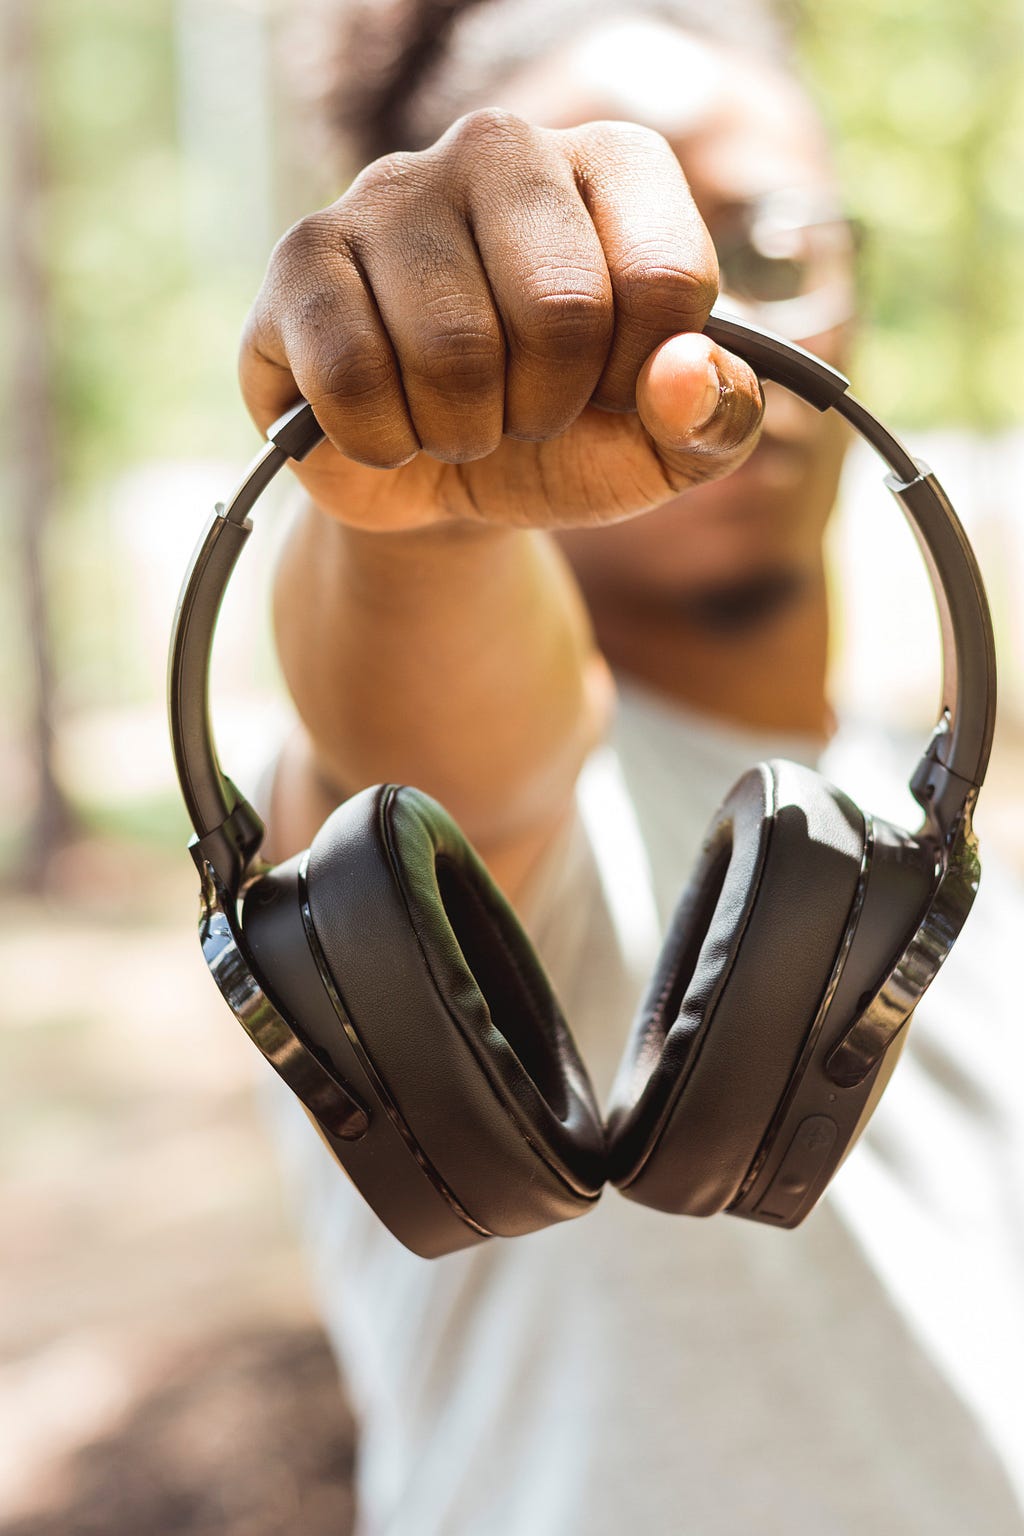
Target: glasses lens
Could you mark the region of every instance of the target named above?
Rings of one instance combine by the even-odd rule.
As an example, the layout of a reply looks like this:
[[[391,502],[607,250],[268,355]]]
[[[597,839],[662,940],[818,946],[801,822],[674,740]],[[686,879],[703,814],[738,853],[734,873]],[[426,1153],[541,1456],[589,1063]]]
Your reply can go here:
[[[851,318],[855,308],[855,236],[849,220],[836,216],[815,217],[811,210],[802,212],[776,199],[752,204],[735,214],[713,235],[719,258],[724,301],[731,297],[768,328],[795,339],[816,335]]]

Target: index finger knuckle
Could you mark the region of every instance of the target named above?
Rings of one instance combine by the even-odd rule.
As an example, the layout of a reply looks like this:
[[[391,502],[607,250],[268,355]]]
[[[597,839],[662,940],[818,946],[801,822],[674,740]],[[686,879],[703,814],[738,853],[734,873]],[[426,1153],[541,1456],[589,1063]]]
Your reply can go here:
[[[453,326],[434,325],[428,328],[416,339],[403,363],[403,370],[413,381],[426,385],[449,398],[470,399],[493,387],[503,374],[504,352],[501,340],[490,327],[461,323]]]
[[[610,339],[613,322],[613,310],[610,296],[603,292],[589,274],[562,271],[532,274],[524,286],[519,307],[510,322],[514,343],[521,349],[545,354],[591,350]]]
[[[525,119],[507,110],[488,106],[471,111],[460,118],[451,126],[439,142],[439,146],[458,151],[470,151],[477,155],[481,150],[504,149],[511,143],[518,145],[536,138],[537,131]]]
[[[718,294],[717,274],[713,271],[694,270],[692,266],[678,262],[661,246],[635,248],[627,253],[612,274],[618,308],[628,320],[644,322],[660,329],[679,330],[697,328],[703,324]]]

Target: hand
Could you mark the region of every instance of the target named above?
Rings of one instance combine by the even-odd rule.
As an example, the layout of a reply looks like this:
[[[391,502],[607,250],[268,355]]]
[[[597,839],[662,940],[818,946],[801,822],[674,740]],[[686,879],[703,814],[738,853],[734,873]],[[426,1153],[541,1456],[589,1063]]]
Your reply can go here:
[[[302,393],[310,402],[329,439],[295,470],[317,506],[350,525],[383,531],[459,519],[546,528],[601,524],[637,514],[738,466],[756,443],[763,403],[758,381],[746,364],[699,335],[718,290],[716,256],[671,148],[657,133],[629,124],[604,122],[564,131],[535,128],[506,113],[486,109],[463,118],[426,152],[390,155],[367,168],[336,204],[299,222],[279,243],[246,325],[240,360],[241,389],[257,425],[263,430]]]

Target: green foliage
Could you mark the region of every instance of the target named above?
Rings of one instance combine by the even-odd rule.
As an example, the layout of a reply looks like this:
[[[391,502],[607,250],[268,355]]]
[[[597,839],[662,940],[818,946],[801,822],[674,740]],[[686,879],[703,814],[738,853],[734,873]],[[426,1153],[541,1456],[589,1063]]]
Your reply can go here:
[[[870,227],[865,273],[868,319],[860,368],[865,395],[913,425],[945,418],[988,428],[1022,420],[1016,381],[1024,344],[1024,21],[1006,0],[860,0],[853,7],[817,0],[804,11],[803,50],[809,77],[832,128],[851,207]],[[88,6],[53,3],[39,7],[46,29],[44,90],[55,182],[49,225],[56,304],[54,327],[68,480],[79,487],[105,474],[116,459],[172,452],[184,437],[200,452],[219,449],[225,419],[236,413],[231,374],[238,327],[263,252],[255,252],[252,270],[195,270],[186,245],[188,181],[200,169],[184,161],[177,135],[174,15],[170,0],[92,0]]]
[[[832,129],[850,206],[870,227],[865,274],[868,316],[860,368],[863,391],[912,426],[945,418],[988,428],[1022,420],[1016,381],[1024,345],[1024,24],[1008,0],[858,0],[855,6],[808,0],[803,23],[803,54],[810,80]],[[178,129],[178,55],[172,0],[94,0],[84,6],[53,0],[38,9],[45,30],[43,91],[54,181],[47,233],[53,257],[54,325],[66,484],[85,489],[120,459],[174,453],[186,440],[196,452],[221,450],[225,422],[237,419],[232,362],[240,321],[265,252],[255,252],[248,271],[230,264],[200,271],[190,257],[187,238],[189,185],[202,171],[182,154]],[[230,217],[231,187],[221,190]]]
[[[151,670],[140,664],[125,596],[126,565],[111,546],[109,493],[120,472],[138,463],[217,456],[244,460],[255,440],[234,384],[238,334],[267,252],[255,247],[248,262],[199,260],[190,217],[207,168],[182,140],[180,5],[173,0],[92,0],[84,6],[65,0],[42,0],[34,12],[38,32],[37,89],[45,141],[45,187],[40,222],[50,313],[47,337],[56,392],[59,497],[47,570],[62,709],[135,701],[149,688]],[[25,618],[19,591],[0,588],[0,698],[9,716],[25,715],[28,673],[21,635]],[[0,386],[5,394],[18,385],[0,369]],[[0,300],[0,341],[9,319]],[[231,188],[220,189],[230,211]],[[9,554],[0,530],[0,558]]]
[[[803,55],[813,89],[833,131],[839,165],[851,210],[866,221],[870,234],[864,262],[867,320],[857,374],[864,397],[909,427],[954,422],[987,430],[1022,423],[1024,410],[1017,382],[1024,356],[1024,14],[1007,0],[858,0],[856,6],[809,0],[803,17]]]
[[[120,466],[149,460],[207,455],[243,458],[252,439],[234,384],[234,358],[242,317],[259,280],[269,241],[241,229],[223,260],[198,259],[191,236],[197,191],[223,209],[223,224],[239,223],[242,193],[182,130],[182,15],[218,16],[248,10],[227,0],[89,0],[41,0],[36,11],[43,40],[40,91],[48,143],[50,187],[44,218],[52,295],[51,336],[59,394],[62,501],[52,574],[65,705],[131,698],[141,687],[119,617],[119,578],[105,546],[105,494]],[[865,399],[909,428],[948,422],[995,430],[1024,420],[1019,378],[1024,350],[1024,23],[1009,0],[858,0],[857,5],[805,0],[801,46],[807,74],[831,128],[850,207],[870,229],[865,256],[866,324],[855,375]],[[0,628],[0,693],[15,698],[26,669],[14,643],[20,608],[4,599],[11,616]],[[209,135],[244,136],[237,91]],[[231,59],[210,66],[229,79]]]
[[[195,454],[220,450],[226,411],[234,406],[233,358],[248,291],[236,270],[195,272],[187,242],[188,181],[199,171],[182,156],[178,133],[177,54],[172,0],[92,0],[88,6],[54,3],[39,7],[44,31],[42,98],[45,103],[52,184],[46,234],[52,257],[53,337],[59,385],[65,481],[73,493],[107,477],[116,463],[180,453],[184,441]]]

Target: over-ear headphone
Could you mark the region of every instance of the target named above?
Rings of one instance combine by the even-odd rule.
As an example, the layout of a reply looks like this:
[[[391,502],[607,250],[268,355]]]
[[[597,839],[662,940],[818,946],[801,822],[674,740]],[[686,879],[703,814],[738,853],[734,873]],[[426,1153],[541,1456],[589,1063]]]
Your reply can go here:
[[[720,1211],[790,1228],[805,1218],[866,1122],[894,1068],[911,1014],[958,935],[975,895],[980,867],[970,818],[990,755],[995,705],[995,645],[982,580],[966,537],[938,481],[848,391],[847,379],[802,349],[752,325],[713,313],[706,334],[820,410],[835,409],[876,449],[923,552],[939,608],[944,672],[940,718],[910,783],[925,820],[915,834],[864,813],[841,791],[807,768],[780,761],[753,767],[732,790],[710,828],[697,869],[681,899],[627,1045],[605,1125],[552,988],[515,915],[446,811],[414,787],[369,787],[336,808],[305,853],[272,868],[259,858],[263,824],[220,767],[209,720],[209,667],[217,610],[251,525],[246,515],[281,465],[304,457],[324,436],[304,401],[279,420],[228,505],[218,505],[190,565],[173,625],[168,705],[177,772],[195,835],[189,846],[201,877],[200,939],[209,968],[236,1018],[300,1099],[341,1167],[392,1232],[417,1254],[434,1257],[496,1235],[519,1235],[588,1210],[609,1178],[630,1198],[665,1211],[704,1216]]]

